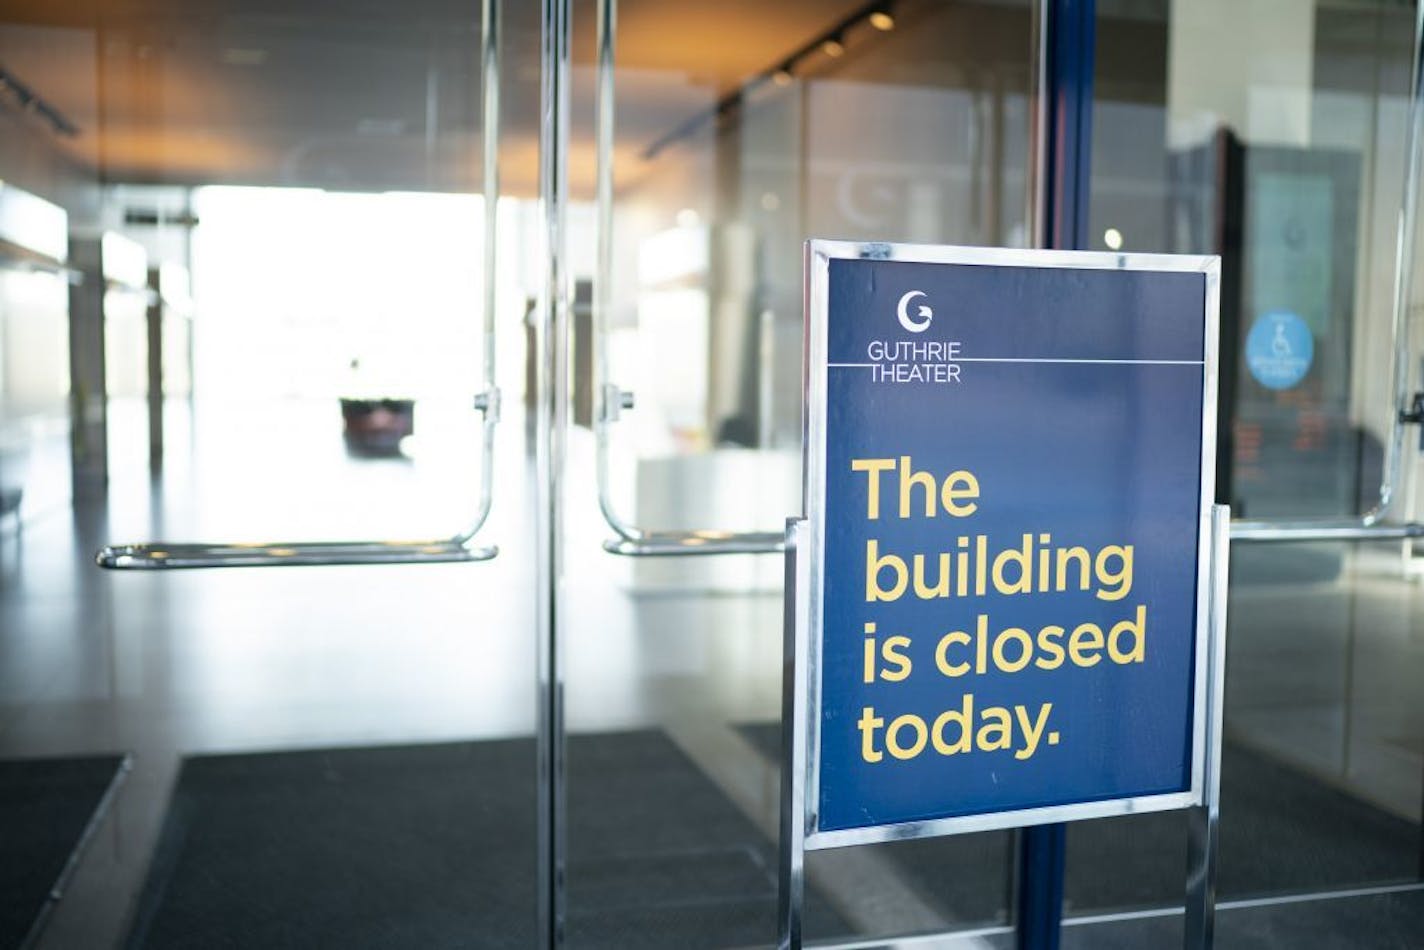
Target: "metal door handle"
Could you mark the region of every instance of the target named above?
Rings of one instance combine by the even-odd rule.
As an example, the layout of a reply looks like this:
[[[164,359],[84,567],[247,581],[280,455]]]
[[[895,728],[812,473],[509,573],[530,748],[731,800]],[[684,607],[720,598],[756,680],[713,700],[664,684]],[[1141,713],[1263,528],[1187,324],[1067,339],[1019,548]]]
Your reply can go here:
[[[148,570],[315,565],[411,564],[483,561],[497,556],[497,546],[474,544],[474,537],[487,520],[492,504],[494,433],[500,417],[500,392],[496,384],[495,333],[498,203],[500,191],[498,155],[499,142],[500,42],[499,0],[486,0],[482,3],[481,70],[484,85],[482,102],[483,168],[483,271],[483,390],[475,396],[474,405],[482,414],[482,454],[479,504],[474,521],[467,530],[446,539],[424,540],[338,541],[275,543],[151,542],[106,546],[96,554],[96,563],[102,568]]]
[[[663,556],[777,553],[785,550],[785,532],[741,532],[716,530],[648,531],[629,523],[617,513],[611,500],[609,470],[610,426],[625,409],[632,409],[632,395],[608,380],[607,325],[612,269],[614,96],[614,38],[618,0],[598,0],[596,120],[596,269],[591,302],[594,390],[600,402],[594,414],[597,494],[602,516],[618,536],[603,543],[603,548],[611,553],[633,556]]]
[[[763,532],[725,532],[698,530],[688,531],[642,532],[629,536],[620,531],[620,537],[604,541],[603,548],[610,553],[632,556],[670,556],[732,554],[753,554],[770,553],[785,550],[785,533]]]
[[[1416,522],[1365,522],[1359,519],[1337,519],[1339,520],[1265,521],[1233,520],[1230,525],[1230,539],[1234,542],[1264,543],[1269,542],[1357,541],[1403,540],[1424,537],[1424,525]]]
[[[265,543],[170,543],[161,541],[108,546],[97,552],[96,563],[103,568],[148,570],[315,565],[340,565],[455,562],[488,560],[497,554],[497,547],[472,545],[467,538],[457,537],[445,540]]]

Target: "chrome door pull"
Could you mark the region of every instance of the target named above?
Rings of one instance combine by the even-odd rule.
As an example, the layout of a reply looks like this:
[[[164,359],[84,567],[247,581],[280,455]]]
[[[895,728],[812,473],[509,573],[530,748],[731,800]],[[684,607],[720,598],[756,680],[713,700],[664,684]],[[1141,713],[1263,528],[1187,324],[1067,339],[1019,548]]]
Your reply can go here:
[[[500,26],[497,0],[484,0],[482,5],[481,72],[484,84],[482,101],[483,247],[483,388],[474,398],[474,407],[482,413],[482,451],[479,505],[470,528],[443,540],[331,541],[276,543],[150,542],[106,546],[96,553],[96,564],[105,569],[148,570],[319,565],[414,564],[485,561],[497,556],[497,546],[475,544],[473,539],[488,519],[492,504],[494,438],[502,404],[496,381],[495,342],[499,177]]]
[[[473,545],[470,537],[459,536],[442,540],[264,543],[170,543],[161,541],[106,546],[96,554],[96,563],[102,568],[134,570],[169,570],[173,569],[332,565],[445,563],[489,560],[497,554],[497,547]]]
[[[604,541],[603,548],[610,553],[629,556],[674,556],[728,554],[761,554],[785,550],[785,535],[772,532],[725,532],[701,530],[688,531],[638,532],[631,537],[620,532],[620,537]]]
[[[596,119],[596,268],[591,305],[593,330],[593,376],[600,399],[595,416],[597,490],[600,511],[617,536],[602,545],[610,553],[632,556],[668,556],[781,553],[785,548],[785,532],[742,532],[711,530],[647,531],[627,522],[613,509],[609,481],[610,425],[619,419],[622,412],[633,408],[633,394],[608,381],[607,325],[612,269],[614,102],[614,40],[617,0],[598,0]]]

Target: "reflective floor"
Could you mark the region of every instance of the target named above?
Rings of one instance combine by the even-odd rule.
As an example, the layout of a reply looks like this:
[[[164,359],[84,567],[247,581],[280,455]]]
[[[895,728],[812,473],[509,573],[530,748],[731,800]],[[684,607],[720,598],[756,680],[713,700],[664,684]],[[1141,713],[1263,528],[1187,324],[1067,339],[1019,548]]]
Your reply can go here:
[[[345,453],[332,407],[282,404],[265,407],[202,407],[194,421],[175,405],[164,479],[151,482],[142,457],[116,456],[110,504],[53,513],[0,536],[0,759],[131,753],[132,768],[37,944],[49,948],[112,946],[129,935],[183,761],[215,754],[531,738],[534,727],[534,671],[529,534],[518,416],[503,425],[495,514],[487,532],[505,551],[493,562],[471,565],[113,574],[92,567],[92,550],[108,540],[421,535],[454,531],[474,503],[460,412],[429,413],[409,459],[354,459]],[[1230,756],[1224,801],[1221,946],[1412,946],[1424,939],[1424,901],[1418,892],[1424,743],[1424,600],[1395,547],[1313,546],[1236,549],[1227,710]],[[655,576],[598,548],[606,534],[591,499],[591,446],[580,429],[573,438],[568,559],[568,718],[575,737],[649,729],[666,736],[764,844],[776,835],[775,723],[779,714],[780,601],[774,566],[695,564]],[[1011,862],[1007,836],[982,836],[910,852],[895,845],[816,855],[811,864],[818,932],[848,940],[957,928],[991,928],[948,945],[1004,945]],[[1101,824],[1070,837],[1068,911],[1088,915],[1166,906],[1176,901],[1186,841],[1169,822],[1148,827]],[[1168,915],[1071,926],[1066,946],[1171,946],[1181,917]],[[597,836],[570,842],[572,914],[607,905],[610,868]],[[114,407],[115,444],[142,419],[131,407]],[[712,926],[702,932],[706,947],[745,944]],[[462,935],[450,945],[498,945],[491,934]],[[1262,807],[1279,828],[1235,818]],[[1333,898],[1275,904],[1276,896],[1325,893]],[[673,795],[677,786],[638,781],[647,794]],[[576,810],[590,786],[574,782],[569,793]]]

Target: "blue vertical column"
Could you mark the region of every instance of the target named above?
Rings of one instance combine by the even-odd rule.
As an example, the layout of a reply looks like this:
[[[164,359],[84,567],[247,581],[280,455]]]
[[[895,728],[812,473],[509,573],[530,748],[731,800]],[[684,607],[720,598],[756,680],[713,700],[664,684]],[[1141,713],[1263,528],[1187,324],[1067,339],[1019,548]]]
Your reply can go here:
[[[1091,132],[1096,29],[1095,0],[1042,0],[1041,19],[1042,41],[1039,90],[1044,167],[1040,168],[1043,232],[1043,246],[1055,249],[1086,249],[1088,245]]]
[[[1096,29],[1095,0],[1041,0],[1040,13],[1039,115],[1041,143],[1040,188],[1040,239],[1044,247],[1056,249],[1087,249],[1089,237],[1089,194],[1091,163],[1091,128]],[[1016,929],[1018,950],[1057,950],[1060,941],[1066,852],[1066,825],[1054,824],[1025,828],[1020,834],[1017,867]]]
[[[1017,947],[1021,950],[1055,950],[1059,947],[1062,913],[1066,844],[1066,825],[1059,823],[1026,828],[1020,832],[1017,868],[1018,880],[1016,915]]]

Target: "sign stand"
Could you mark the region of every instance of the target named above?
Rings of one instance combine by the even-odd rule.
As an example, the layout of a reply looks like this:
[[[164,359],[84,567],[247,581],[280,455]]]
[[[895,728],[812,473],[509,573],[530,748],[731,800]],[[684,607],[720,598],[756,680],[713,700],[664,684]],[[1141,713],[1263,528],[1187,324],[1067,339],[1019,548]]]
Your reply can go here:
[[[803,659],[809,655],[809,582],[810,558],[806,556],[808,533],[805,519],[789,519],[786,526],[783,649],[781,803],[780,808],[778,917],[780,935],[778,945],[781,950],[799,950],[802,945],[805,887],[805,840],[807,807],[806,790],[806,738],[807,678]]]
[[[799,518],[787,521],[785,563],[781,794],[779,852],[778,950],[801,950],[805,900],[805,840],[807,827],[806,738],[806,674],[797,658],[809,656],[809,559],[806,555],[807,521]],[[1209,950],[1214,946],[1222,720],[1223,722],[1230,509],[1225,505],[1212,506],[1212,520],[1207,772],[1204,784],[1204,802],[1188,807],[1188,843],[1184,935],[1184,950]]]
[[[1216,889],[1219,826],[1220,779],[1225,680],[1226,630],[1230,545],[1230,508],[1214,504],[1212,511],[1212,541],[1208,689],[1207,743],[1204,801],[1188,810],[1188,863],[1184,946],[1189,950],[1208,950],[1214,945]]]
[[[1017,252],[912,245],[855,245],[812,241],[808,246],[807,298],[806,476],[805,504],[809,518],[790,519],[786,527],[785,594],[784,597],[782,763],[779,854],[778,946],[781,950],[797,950],[802,947],[806,887],[806,851],[993,829],[1174,809],[1187,809],[1189,836],[1185,891],[1184,945],[1188,950],[1209,950],[1214,941],[1229,535],[1229,508],[1211,504],[1211,480],[1215,442],[1216,260],[1207,258],[1172,258],[1158,255],[1104,255],[1084,252]],[[860,597],[848,598],[844,564],[855,560],[842,558],[836,581],[840,599],[827,604],[827,565],[833,553],[831,545],[849,538],[858,544],[859,539],[846,531],[846,505],[833,506],[828,514],[828,495],[835,501],[836,483],[827,481],[827,406],[833,405],[844,416],[834,424],[845,426],[845,407],[857,404],[846,392],[828,390],[828,366],[841,372],[874,372],[876,381],[887,379],[892,384],[905,380],[891,378],[892,371],[861,362],[846,362],[843,354],[827,358],[827,262],[836,259],[853,261],[904,261],[909,263],[940,263],[997,264],[1023,269],[1139,270],[1152,272],[1194,272],[1205,278],[1205,292],[1197,291],[1205,318],[1198,344],[1203,349],[1195,363],[1187,359],[1109,359],[1015,357],[989,352],[965,356],[964,363],[1144,364],[1130,368],[1144,379],[1160,364],[1190,365],[1201,380],[1200,496],[1195,508],[1199,527],[1193,529],[1190,547],[1196,554],[1195,594],[1192,596],[1194,633],[1190,647],[1177,648],[1186,665],[1182,675],[1190,674],[1191,686],[1180,689],[1187,708],[1179,714],[1186,726],[1186,774],[1189,778],[1175,790],[1168,784],[1127,785],[1119,798],[1060,789],[1055,771],[1048,780],[1049,797],[1036,799],[1020,795],[1019,799],[1009,799],[1002,808],[977,804],[963,810],[955,801],[944,804],[943,810],[925,809],[923,802],[915,801],[904,814],[882,804],[874,795],[900,795],[903,773],[863,766],[854,755],[848,757],[842,748],[837,772],[831,772],[831,781],[842,783],[847,773],[860,780],[847,785],[849,793],[838,785],[831,790],[842,799],[831,803],[842,810],[829,817],[822,770],[827,760],[821,740],[847,742],[843,723],[856,715],[861,702],[869,703],[878,695],[885,708],[864,709],[865,718],[880,712],[892,724],[877,734],[872,726],[868,738],[865,727],[858,738],[851,734],[865,763],[889,764],[893,769],[912,765],[917,749],[941,749],[941,755],[954,755],[945,749],[962,742],[968,752],[969,724],[954,744],[940,731],[939,721],[958,711],[955,708],[940,716],[928,734],[934,736],[935,746],[927,746],[925,741],[927,717],[908,714],[892,719],[892,714],[906,707],[892,709],[884,698],[888,695],[926,696],[926,693],[868,693],[876,687],[880,645],[869,639],[873,621],[863,624],[867,628],[863,688],[859,671],[858,648],[846,667],[846,627],[856,635],[869,608],[855,606]],[[914,298],[927,296],[923,293],[903,292],[898,285],[884,290],[888,282],[883,275],[860,281],[858,287],[869,287],[875,293],[892,293],[899,296],[899,324],[911,333],[927,328],[933,316],[928,303]],[[960,688],[980,690],[981,711],[990,702],[1010,702],[1017,698],[988,675]],[[850,693],[848,701],[841,693],[833,693],[834,717],[822,721],[823,678],[837,690],[845,680],[845,669],[851,669],[854,688],[868,690],[864,693]],[[995,767],[1004,776],[1017,758],[1020,764],[1034,755],[1028,746],[1020,750],[1026,754],[1009,757],[1009,746],[986,747],[978,761],[990,762],[989,756],[1002,755]],[[913,478],[909,454],[901,456],[900,518],[912,507],[906,499],[923,497],[904,487],[907,472]],[[868,302],[854,297],[855,306],[846,309],[863,323],[875,312],[878,300]],[[823,649],[828,615],[834,610],[837,652],[829,655]],[[881,520],[875,527],[881,547],[868,550],[884,552],[890,549],[895,537]],[[889,465],[890,458],[873,458],[866,463],[859,457],[851,467],[837,455],[837,464],[864,472],[867,466]],[[885,489],[878,489],[883,504],[894,503],[892,469],[885,467]],[[879,585],[880,562],[872,560],[869,552],[865,564],[867,592],[873,579]],[[964,643],[963,652],[953,654],[954,660],[965,659],[964,670],[969,668],[969,637],[957,631],[950,635],[964,638],[952,643],[955,648]],[[1017,662],[1016,656],[995,646],[993,656],[1003,663],[999,669],[1012,674],[1016,669],[1002,669]],[[927,383],[958,383],[960,370],[938,371],[940,375]],[[893,623],[883,622],[887,631],[909,630],[914,626],[897,614]],[[869,390],[867,400],[899,398],[898,390]],[[1142,713],[1139,706],[1124,707],[1124,723],[1135,723]],[[868,816],[864,821],[845,820],[847,796],[854,803],[852,813]],[[1039,734],[1044,734],[1049,721],[1058,726],[1060,719],[1049,719],[1048,704],[1044,704]],[[1141,570],[1150,571],[1147,541],[1138,553]],[[1026,374],[1014,377],[1013,383],[1022,390],[1037,378]],[[944,640],[934,661],[947,677]],[[908,636],[899,656],[887,654],[887,665],[899,661],[910,650]],[[1038,747],[1040,752],[1059,742],[1059,732],[1046,733],[1049,739]],[[945,480],[943,503],[947,509],[957,497],[950,493],[950,482]],[[870,351],[872,360],[887,347],[878,338],[870,345],[882,348]],[[913,398],[938,398],[932,389],[921,389]],[[916,289],[923,284],[935,292],[928,276],[917,276]],[[957,299],[944,290],[940,298],[959,301],[972,298],[961,294]],[[895,723],[902,719],[910,721],[897,738]],[[934,696],[952,695],[956,691],[942,686]],[[902,681],[909,678],[909,669],[903,669],[902,675],[885,677]],[[1176,634],[1169,616],[1161,630]],[[889,457],[895,453],[879,444],[878,455]],[[1018,288],[1015,305],[1023,307],[1023,288]],[[1030,537],[1028,528],[1013,527],[1008,533],[1023,530],[1025,540]],[[1022,718],[1027,707],[1023,705],[1011,707]],[[1153,600],[1154,622],[1161,604]],[[936,411],[927,402],[921,415]],[[980,663],[984,663],[985,647],[979,646]],[[953,625],[967,624],[957,613]],[[1069,709],[1059,692],[1054,699]],[[956,438],[967,440],[969,436],[956,430]],[[1107,377],[1126,387],[1122,377]],[[1132,673],[1145,667],[1121,667]],[[836,728],[843,729],[838,741],[833,734]],[[864,455],[859,446],[853,447],[857,457]],[[987,618],[981,616],[981,638]],[[1078,670],[1066,671],[1066,675],[1082,675]],[[985,385],[991,403],[994,391]],[[1068,306],[1055,298],[1054,307]],[[1095,663],[1079,663],[1080,668],[1098,665]],[[1091,671],[1088,676],[1101,675],[1103,670]],[[1149,447],[1138,452],[1139,455],[1152,452]],[[1139,612],[1139,626],[1147,625]],[[967,755],[955,763],[972,761]],[[1015,603],[1027,603],[1030,598],[1023,597]],[[933,486],[925,496],[934,498]],[[1041,537],[1046,544],[1048,526]],[[943,443],[949,440],[940,434],[937,438]],[[839,678],[831,678],[837,668],[840,672]],[[972,707],[966,704],[964,720]],[[990,496],[979,500],[988,505]],[[1015,638],[1025,631],[1015,629]],[[993,267],[983,267],[980,271],[992,271]],[[1071,719],[1062,720],[1063,724],[1073,724]],[[1052,608],[1062,610],[1060,601]],[[1177,676],[1176,666],[1168,672]],[[947,529],[939,526],[941,537]],[[930,615],[938,620],[943,613]],[[1022,680],[1010,681],[1016,687]],[[1174,501],[1181,507],[1181,496]],[[994,516],[979,512],[986,519]]]

